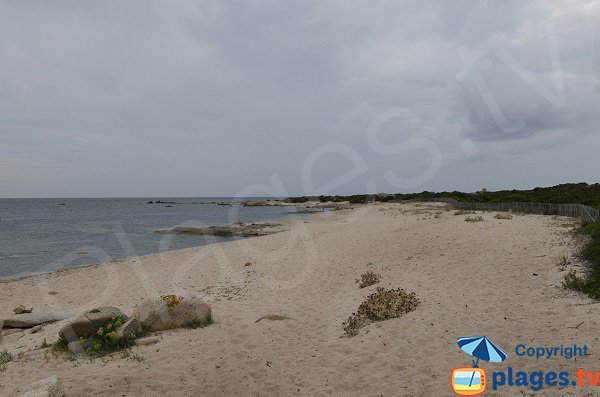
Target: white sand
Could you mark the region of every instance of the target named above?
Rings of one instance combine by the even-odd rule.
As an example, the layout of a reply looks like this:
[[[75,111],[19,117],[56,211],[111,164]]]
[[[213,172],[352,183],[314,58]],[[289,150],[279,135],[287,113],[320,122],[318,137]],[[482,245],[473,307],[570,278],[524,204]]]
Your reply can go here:
[[[188,291],[202,294],[212,305],[216,324],[203,329],[166,331],[158,334],[159,344],[132,348],[145,361],[126,360],[118,353],[92,362],[33,348],[45,339],[53,343],[63,322],[45,326],[40,333],[19,332],[1,337],[1,348],[20,356],[0,373],[0,396],[16,396],[30,384],[51,375],[59,375],[68,396],[195,396],[206,395],[273,396],[295,395],[302,396],[450,396],[449,377],[451,368],[470,365],[470,358],[456,346],[457,336],[486,335],[508,351],[509,360],[505,363],[481,365],[489,371],[511,367],[520,370],[576,370],[580,367],[600,372],[599,307],[580,295],[564,292],[559,287],[564,273],[556,266],[560,257],[575,251],[564,220],[549,217],[516,215],[513,220],[495,220],[492,213],[482,213],[486,221],[472,224],[446,210],[435,219],[435,209],[395,204],[382,204],[317,215],[291,222],[291,230],[279,234],[134,258],[120,262],[0,283],[0,313],[9,312],[18,304],[33,306],[35,311],[72,309],[79,311],[102,305],[113,305],[129,314],[144,296]],[[354,338],[342,338],[342,323],[377,286],[359,289],[354,280],[368,269],[382,274],[382,287],[401,287],[416,292],[422,303],[415,311],[400,318],[369,325]],[[513,355],[516,343],[545,346],[574,342],[590,346],[591,356],[575,361],[520,358]],[[535,393],[523,387],[524,395],[563,396],[565,391],[551,389]],[[255,320],[271,313],[292,318],[284,321]],[[569,388],[568,395],[591,395],[592,389]],[[498,395],[522,395],[518,388],[504,388]]]

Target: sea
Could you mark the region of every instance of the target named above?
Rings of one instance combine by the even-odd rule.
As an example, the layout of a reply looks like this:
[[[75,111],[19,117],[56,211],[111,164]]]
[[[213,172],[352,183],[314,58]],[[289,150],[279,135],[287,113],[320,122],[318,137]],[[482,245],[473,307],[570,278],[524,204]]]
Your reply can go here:
[[[226,197],[167,198],[163,197],[142,198],[14,199],[0,199],[0,278],[5,279],[110,261],[135,256],[197,246],[217,242],[235,240],[236,237],[213,237],[186,235],[162,235],[154,232],[163,229],[170,229],[177,226],[204,226],[223,225],[238,222],[248,223],[301,217],[303,214],[289,214],[299,209],[294,207],[224,205],[240,200]]]

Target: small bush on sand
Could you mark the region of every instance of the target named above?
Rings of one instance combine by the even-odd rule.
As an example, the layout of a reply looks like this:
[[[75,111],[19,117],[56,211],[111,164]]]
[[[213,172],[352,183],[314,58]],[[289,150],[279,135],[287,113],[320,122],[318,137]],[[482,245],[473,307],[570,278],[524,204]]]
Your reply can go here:
[[[465,218],[465,221],[470,223],[479,222],[485,221],[483,220],[485,219],[481,216],[469,216]]]
[[[375,273],[371,271],[367,271],[367,272],[361,275],[361,280],[358,279],[354,282],[359,283],[359,288],[364,288],[375,284],[380,282],[380,275]]]
[[[586,294],[591,298],[596,300],[600,300],[600,221],[586,226],[580,229],[578,233],[584,236],[587,240],[581,250],[581,258],[587,262],[589,271],[582,277],[577,276],[576,271],[572,270],[566,275],[563,282],[563,287],[573,289]]]
[[[68,350],[68,346],[66,342],[66,341],[61,338],[59,338],[56,342],[51,345],[51,350],[55,352],[67,352]]]
[[[473,214],[476,212],[465,210],[459,210],[454,212],[454,215],[464,215]]]
[[[121,357],[122,358],[129,361],[135,361],[141,363],[145,361],[146,359],[145,357],[134,352],[129,348],[122,352]]]
[[[6,364],[10,362],[14,359],[13,355],[5,350],[0,352],[0,371],[2,371],[6,369]]]
[[[372,293],[362,302],[357,311],[350,316],[347,321],[343,323],[345,335],[351,337],[357,335],[360,329],[370,323],[400,317],[404,314],[415,310],[419,303],[420,303],[415,293],[408,293],[403,289],[399,288],[395,290],[391,289],[389,290],[379,287],[376,292]]]
[[[569,260],[567,256],[562,256],[558,263],[559,269],[559,271],[564,271],[568,268],[567,267],[571,265],[571,261]]]
[[[512,220],[513,218],[513,216],[509,213],[497,213],[494,218],[496,219],[505,220]]]
[[[565,276],[563,282],[563,287],[566,288],[577,290],[581,290],[585,283],[582,277],[577,276],[577,274],[576,270],[572,269]]]

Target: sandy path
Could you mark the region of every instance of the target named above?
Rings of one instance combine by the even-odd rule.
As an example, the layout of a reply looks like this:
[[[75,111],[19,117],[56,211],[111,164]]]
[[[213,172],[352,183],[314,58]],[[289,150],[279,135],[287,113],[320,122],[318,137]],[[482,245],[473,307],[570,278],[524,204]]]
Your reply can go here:
[[[100,305],[114,305],[129,313],[145,295],[189,291],[203,294],[212,305],[216,324],[204,329],[162,332],[159,344],[133,348],[145,361],[126,360],[119,354],[92,361],[75,360],[43,350],[28,351],[46,339],[54,342],[61,324],[47,325],[40,334],[16,333],[0,338],[1,348],[21,356],[0,373],[0,396],[14,396],[34,381],[55,374],[61,379],[69,396],[93,395],[114,396],[189,396],[214,395],[267,396],[297,395],[302,396],[451,396],[448,377],[453,367],[470,365],[470,358],[456,347],[456,336],[486,335],[509,352],[509,362],[484,366],[489,371],[500,369],[576,371],[579,366],[600,371],[600,358],[597,326],[599,306],[582,297],[562,292],[558,287],[565,273],[558,270],[558,259],[574,250],[565,220],[529,215],[501,221],[493,218],[494,213],[482,213],[486,221],[472,224],[446,210],[435,217],[436,208],[381,203],[354,210],[315,215],[291,223],[291,230],[279,234],[129,259],[123,262],[0,283],[0,312],[10,312],[16,304],[32,305],[37,310],[53,308],[80,310]],[[375,287],[359,289],[354,280],[369,268],[382,275],[381,287],[402,287],[416,292],[422,303],[417,310],[401,318],[370,325],[354,338],[342,338],[342,323]],[[513,355],[516,343],[550,346],[576,342],[590,346],[592,355],[576,362],[559,359],[538,361]],[[550,389],[534,393],[523,387],[524,395],[564,396],[564,390]],[[269,313],[291,317],[283,321],[256,320]],[[569,395],[591,395],[592,389],[569,388]],[[522,395],[517,388],[506,388],[496,395]]]

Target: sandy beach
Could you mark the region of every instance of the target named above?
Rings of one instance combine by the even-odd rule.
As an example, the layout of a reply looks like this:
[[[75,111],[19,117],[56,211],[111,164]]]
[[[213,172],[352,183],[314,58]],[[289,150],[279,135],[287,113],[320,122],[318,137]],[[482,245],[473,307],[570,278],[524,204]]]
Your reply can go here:
[[[286,230],[276,234],[132,258],[123,261],[0,282],[0,313],[9,313],[20,303],[39,312],[54,310],[79,312],[99,306],[116,306],[129,315],[143,298],[165,294],[197,293],[212,305],[214,324],[205,328],[164,331],[150,335],[159,343],[133,347],[134,359],[118,353],[93,360],[81,359],[35,347],[56,341],[64,321],[44,326],[39,333],[4,331],[0,345],[15,357],[0,374],[0,396],[18,396],[30,383],[57,374],[70,396],[451,396],[449,381],[451,368],[471,365],[471,359],[457,347],[457,336],[487,335],[510,355],[506,362],[484,365],[485,370],[505,370],[509,366],[525,371],[600,370],[597,306],[590,299],[560,288],[566,270],[558,267],[559,258],[574,255],[577,247],[570,233],[574,220],[547,216],[515,214],[512,220],[494,219],[495,213],[481,212],[484,222],[469,223],[440,204],[407,205],[379,203],[286,221]],[[377,286],[415,291],[421,303],[416,310],[401,317],[365,326],[356,337],[343,337],[342,324]],[[573,343],[589,345],[591,355],[576,360],[517,357],[514,353],[516,344],[551,346]],[[506,395],[564,396],[566,391],[556,387],[534,393],[528,387],[504,389]],[[362,289],[354,281],[369,269],[381,275],[381,283]],[[568,395],[589,396],[593,388],[569,388]],[[260,317],[277,314],[289,319],[274,321]]]

